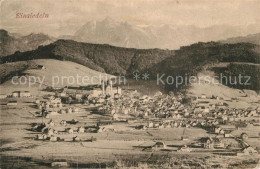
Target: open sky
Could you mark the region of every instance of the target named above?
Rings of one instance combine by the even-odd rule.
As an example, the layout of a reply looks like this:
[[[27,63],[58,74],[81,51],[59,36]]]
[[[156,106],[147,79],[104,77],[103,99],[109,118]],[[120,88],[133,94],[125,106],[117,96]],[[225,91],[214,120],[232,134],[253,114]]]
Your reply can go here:
[[[72,34],[82,25],[91,20],[101,20],[109,16],[110,17],[119,20],[126,21],[141,25],[157,25],[162,24],[185,25],[193,25],[199,27],[208,27],[214,25],[221,25],[225,24],[230,25],[246,26],[252,24],[260,24],[260,0],[0,0],[0,27],[9,31],[24,34],[42,32],[54,36]],[[39,13],[48,13],[50,18],[40,19],[26,19],[16,18],[16,13],[21,13],[28,14],[32,13],[36,14]]]

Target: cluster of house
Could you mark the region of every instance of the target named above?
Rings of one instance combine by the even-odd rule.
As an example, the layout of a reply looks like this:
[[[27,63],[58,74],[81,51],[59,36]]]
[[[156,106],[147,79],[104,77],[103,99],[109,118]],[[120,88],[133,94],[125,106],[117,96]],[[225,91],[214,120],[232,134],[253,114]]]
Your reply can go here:
[[[207,120],[199,120],[201,121],[192,119],[191,120],[185,119],[181,119],[179,120],[168,120],[160,122],[154,123],[156,122],[152,122],[152,121],[147,124],[146,128],[184,128],[199,127],[203,127],[207,125]]]
[[[75,136],[71,138],[65,139],[62,138],[61,135],[68,134],[78,134],[88,132],[86,128],[81,126],[75,127],[68,125],[70,124],[74,124],[78,123],[78,120],[74,119],[70,120],[71,121],[61,120],[60,123],[56,123],[51,119],[50,121],[46,123],[33,126],[32,130],[37,131],[41,131],[41,134],[37,134],[35,138],[37,139],[35,140],[41,140],[60,141],[84,141],[78,137],[80,136]],[[55,127],[59,127],[58,128],[62,127],[62,129],[55,129]]]
[[[80,110],[76,107],[70,107],[64,108],[63,103],[62,103],[60,98],[53,96],[51,96],[47,98],[49,100],[45,101],[41,101],[38,99],[37,98],[35,102],[36,104],[38,109],[42,110],[42,116],[49,118],[53,115],[68,114],[74,113],[78,113],[79,111]]]
[[[75,87],[69,86],[62,89],[62,91],[56,92],[56,96],[61,98],[62,102],[65,103],[69,104],[70,103],[92,103],[94,104],[101,103],[105,100],[102,100],[107,97],[114,98],[118,98],[120,94],[121,96],[122,90],[120,87],[113,87],[113,83],[112,80],[106,80],[108,81],[103,80],[100,85],[95,85],[85,86]]]
[[[106,114],[111,116],[111,121],[116,121],[133,118],[134,119],[141,119],[149,123],[145,125],[137,125],[135,129],[160,128],[183,128],[198,127],[206,130],[219,136],[235,138],[231,133],[232,131],[236,129],[235,125],[228,126],[227,124],[239,122],[243,116],[249,125],[252,121],[247,117],[259,117],[260,112],[260,108],[252,109],[230,109],[227,104],[223,101],[223,98],[213,96],[208,98],[204,95],[198,98],[191,98],[191,102],[181,94],[175,95],[165,95],[160,92],[156,93],[154,96],[140,95],[138,92],[130,90],[125,90],[124,92],[119,88],[114,89],[111,82],[102,82],[101,86],[94,86],[90,89],[85,89],[84,87],[73,89],[68,88],[59,93],[56,93],[56,97],[52,96],[48,97],[48,101],[42,101],[36,100],[37,108],[44,110],[43,115],[47,118],[51,118],[51,115],[70,113],[76,113],[79,111],[77,107],[71,108],[64,108],[63,103],[70,103],[77,102],[96,106],[95,113]],[[36,138],[40,140],[46,140],[57,141],[62,140],[61,135],[64,134],[73,134],[89,132],[93,132],[93,130],[83,126],[73,127],[67,124],[76,124],[78,121],[74,119],[70,121],[62,120],[60,123],[56,124],[51,120],[42,127],[41,130],[42,134],[37,135]],[[199,146],[206,149],[225,148],[224,144],[219,137],[207,137],[201,139],[199,142]],[[97,125],[94,132],[114,131],[113,127],[109,125]],[[191,146],[186,145],[177,150],[183,152],[188,152],[192,151]],[[84,141],[79,136],[75,136],[71,139],[74,141]],[[56,125],[62,126],[62,130],[54,130]],[[25,97],[24,94],[19,93],[19,97]],[[159,144],[154,147],[164,146],[163,144]],[[259,124],[256,120],[253,124]]]
[[[55,96],[50,96],[49,98],[48,96],[48,101],[41,101],[37,99],[36,99],[35,103],[36,103],[38,108],[40,109],[45,108],[43,109],[56,108],[62,108],[63,106],[61,102],[61,99],[59,98],[53,97]]]
[[[0,99],[11,98],[26,98],[31,97],[31,93],[28,91],[13,91],[15,92],[11,92],[13,93],[9,95],[4,94],[0,94]],[[17,104],[17,100],[10,100],[12,101],[8,101],[6,105],[9,106],[16,106]]]
[[[228,105],[218,103],[214,104],[210,104],[207,101],[193,102],[189,104],[184,104],[183,101],[184,97],[181,95],[175,96],[163,95],[160,93],[158,93],[154,96],[141,96],[136,93],[128,94],[122,94],[119,98],[105,101],[100,98],[98,99],[103,106],[98,109],[100,113],[104,113],[111,114],[114,120],[118,120],[121,114],[131,114],[136,116],[145,118],[152,117],[160,118],[179,119],[206,119],[211,120],[212,123],[217,124],[220,122],[231,122],[240,121],[242,117],[255,117],[259,116],[260,112],[260,108],[254,109],[229,109]],[[183,126],[190,126],[186,121]],[[246,121],[250,121],[250,119],[243,119]],[[201,96],[205,99],[206,97]],[[209,99],[214,99],[213,97]]]

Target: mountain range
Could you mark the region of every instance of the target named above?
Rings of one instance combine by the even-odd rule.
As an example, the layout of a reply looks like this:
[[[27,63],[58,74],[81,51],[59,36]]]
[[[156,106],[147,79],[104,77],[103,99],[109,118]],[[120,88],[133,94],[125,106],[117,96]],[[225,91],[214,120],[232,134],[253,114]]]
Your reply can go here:
[[[18,34],[14,34],[10,33],[5,30],[1,29],[0,32],[0,57],[12,54],[16,52],[21,52],[33,50],[37,48],[42,45],[47,45],[55,41],[55,38],[50,37],[47,35],[41,33],[37,34],[31,34],[24,36]]]
[[[239,43],[244,42],[249,43],[256,44],[260,45],[260,33],[255,33],[257,34],[250,34],[246,36],[242,36],[229,38],[225,40],[220,41],[220,42],[225,43]]]
[[[12,54],[16,52],[22,52],[36,49],[38,46],[47,45],[59,39],[74,40],[74,41],[98,44],[108,44],[113,46],[129,48],[144,49],[149,49],[154,48],[175,50],[180,48],[181,46],[185,46],[199,42],[218,41],[226,43],[248,42],[255,44],[259,44],[259,30],[257,29],[260,25],[248,25],[246,28],[237,26],[223,25],[217,25],[204,28],[200,28],[195,26],[185,25],[180,26],[169,23],[170,24],[156,25],[137,25],[132,23],[114,20],[110,18],[105,19],[100,21],[92,20],[83,25],[77,30],[75,30],[75,35],[65,35],[55,38],[42,33],[32,33],[25,36],[15,33],[11,33],[1,29],[0,32],[0,56],[4,56]]]
[[[105,19],[100,21],[93,20],[88,22],[82,26],[77,30],[73,36],[63,36],[60,38],[71,39],[77,41],[90,43],[101,44],[109,44],[114,46],[131,48],[144,49],[152,48],[169,49],[177,49],[183,46],[189,45],[193,43],[201,42],[216,41],[233,37],[242,36],[259,32],[258,28],[260,25],[249,25],[245,28],[246,27],[227,25],[216,25],[209,27],[201,28],[191,25],[175,25],[171,23],[160,25],[138,25],[131,23],[123,21],[117,21],[110,18]]]
[[[234,43],[234,38],[232,43],[219,42],[201,42],[186,46],[181,47],[179,50],[157,49],[141,49],[117,47],[105,44],[98,44],[78,42],[73,40],[58,40],[47,45],[41,45],[36,49],[23,52],[16,52],[13,54],[1,57],[0,62],[2,64],[6,64],[12,62],[33,60],[36,59],[53,59],[65,61],[71,61],[82,65],[99,72],[104,72],[113,75],[126,75],[127,77],[131,77],[137,72],[141,74],[146,73],[150,74],[150,79],[156,79],[156,74],[163,74],[173,76],[195,75],[206,65],[219,62],[229,62],[252,63],[259,65],[260,57],[260,45],[246,42],[248,40],[257,39],[258,33],[247,37],[239,38],[235,41],[239,43]],[[258,66],[250,71],[253,75],[259,72]],[[18,38],[13,40],[11,36],[11,42],[15,43]],[[6,43],[6,49],[7,48],[13,43]],[[37,41],[37,37],[34,42],[47,42],[41,40]],[[20,72],[27,68],[22,66]],[[28,44],[38,44],[36,43],[25,43]],[[32,37],[35,35],[27,36],[28,37]],[[31,49],[36,47],[30,46]],[[242,38],[243,42],[239,42]],[[9,75],[5,75],[5,77],[9,77]],[[13,50],[12,46],[9,47]],[[3,36],[9,38],[9,36]],[[24,36],[23,39],[27,39]],[[19,49],[19,43],[17,48]],[[255,86],[258,86],[256,82]]]

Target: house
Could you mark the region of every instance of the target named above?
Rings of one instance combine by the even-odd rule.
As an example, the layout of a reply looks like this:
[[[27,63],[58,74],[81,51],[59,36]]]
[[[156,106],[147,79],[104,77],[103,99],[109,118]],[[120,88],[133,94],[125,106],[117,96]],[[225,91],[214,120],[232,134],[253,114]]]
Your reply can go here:
[[[55,99],[50,99],[50,104],[60,104],[61,103],[61,99],[59,98],[53,98]]]
[[[50,128],[47,130],[47,133],[48,135],[52,135],[56,133],[54,129]]]
[[[53,120],[51,119],[48,123],[48,125],[53,127],[55,124]]]
[[[243,153],[247,155],[254,154],[258,153],[255,149],[250,146],[246,147],[242,150]]]
[[[209,113],[210,109],[209,111],[209,108],[206,108],[202,111],[205,113]]]
[[[253,117],[258,116],[257,111],[256,110],[253,110],[247,115],[251,116],[255,116]]]
[[[180,148],[180,149],[177,150],[177,152],[191,152],[192,151],[189,147],[188,148],[186,144],[185,146]]]
[[[50,139],[50,141],[58,141],[58,137],[54,136],[51,136]]]
[[[66,120],[63,120],[59,123],[62,125],[66,125]]]
[[[30,97],[31,95],[29,91],[16,91],[12,92],[12,97]]]
[[[33,68],[36,69],[42,69],[42,70],[47,68],[42,65],[37,65]]]
[[[71,128],[67,128],[66,131],[67,133],[72,134],[74,133],[73,129]]]
[[[153,122],[149,122],[148,125],[149,128],[153,128],[154,127],[154,123]]]
[[[94,88],[91,92],[91,96],[93,97],[97,97],[102,94],[102,90],[99,88]]]
[[[72,108],[68,108],[67,111],[67,113],[72,113]]]
[[[63,109],[62,109],[58,112],[61,114],[65,114],[67,112]]]
[[[55,130],[51,128],[46,127],[42,129],[42,132],[48,135],[50,135],[57,134],[57,130],[56,132]]]
[[[85,132],[85,128],[83,127],[79,127],[78,129],[78,133],[84,133]]]
[[[29,91],[20,91],[20,97],[30,97],[31,95]]]
[[[202,94],[201,97],[201,99],[206,99],[207,98],[205,94]]]
[[[53,167],[57,166],[58,167],[68,167],[68,162],[67,164],[66,160],[58,160],[56,161],[51,163],[52,168]]]
[[[119,117],[117,113],[114,113],[113,116],[113,120],[119,120]]]
[[[217,127],[215,127],[215,133],[219,134],[221,130],[221,128]]]
[[[234,136],[233,135],[229,133],[225,133],[224,136],[226,138],[233,138]]]
[[[40,104],[40,100],[38,99],[36,99],[35,102],[35,104]]]
[[[16,91],[12,92],[12,97],[20,97],[20,92],[19,91]]]
[[[34,139],[39,140],[45,140],[49,137],[47,135],[43,134],[39,134],[35,136],[37,137]]]
[[[204,146],[204,148],[209,149],[220,148],[224,148],[224,143],[222,143],[222,142],[219,138],[215,137],[211,138],[213,137],[204,137],[200,139],[201,142]]]
[[[62,97],[66,97],[67,95],[67,93],[65,92],[63,92],[59,94],[61,98]]]
[[[7,104],[7,106],[16,106],[17,105],[17,101],[9,101]]]
[[[77,113],[79,112],[79,109],[74,107],[72,110],[72,112]]]
[[[123,113],[126,114],[130,113],[129,112],[129,110],[127,109],[123,109]]]
[[[0,99],[4,99],[7,98],[7,95],[3,94],[0,94]]]
[[[76,94],[75,97],[76,99],[80,99],[84,96],[81,94]]]
[[[164,142],[156,142],[152,147],[157,150],[159,148],[166,148],[166,146]]]
[[[144,115],[144,116],[148,117],[146,116],[149,116],[149,112],[146,111]]]

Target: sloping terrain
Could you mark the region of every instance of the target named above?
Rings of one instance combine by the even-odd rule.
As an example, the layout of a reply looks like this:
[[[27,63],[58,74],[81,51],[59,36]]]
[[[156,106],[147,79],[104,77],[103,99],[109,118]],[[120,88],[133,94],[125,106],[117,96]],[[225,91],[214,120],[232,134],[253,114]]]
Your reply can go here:
[[[128,77],[132,77],[134,72],[138,72],[142,74],[147,73],[149,74],[149,79],[155,79],[159,76],[166,75],[161,79],[165,80],[167,76],[188,76],[195,75],[202,70],[203,66],[221,62],[242,62],[259,64],[260,58],[260,46],[255,44],[247,43],[226,44],[215,42],[210,42],[204,43],[200,42],[189,46],[181,47],[180,50],[172,51],[174,50],[148,49],[143,49],[123,48],[106,45],[83,43],[70,40],[59,40],[49,45],[42,46],[35,50],[21,53],[17,53],[7,56],[1,58],[1,63],[20,61],[24,61],[36,59],[53,59],[67,61],[71,61],[82,65],[99,72],[104,72],[115,75],[125,75]],[[258,73],[256,69],[250,69],[250,75]],[[172,86],[166,86],[166,89],[173,90]],[[255,87],[250,88],[256,90]]]
[[[213,42],[206,43],[199,43],[184,47],[179,50],[175,52],[175,55],[170,57],[155,65],[147,71],[155,78],[159,76],[160,78],[163,74],[164,79],[169,76],[176,77],[187,77],[195,75],[202,70],[204,66],[209,65],[220,62],[238,62],[259,63],[260,57],[259,51],[259,47],[260,46],[248,43],[226,44],[219,43]],[[168,87],[166,83],[166,89],[173,90],[175,85],[169,85]],[[258,73],[256,69],[250,69],[251,71],[250,75]]]
[[[21,61],[35,59],[49,58],[61,60],[66,60],[75,62],[83,65],[88,67],[93,70],[102,71],[111,74],[117,75],[122,74],[126,74],[130,72],[145,70],[153,66],[168,57],[174,55],[174,51],[170,50],[152,49],[141,50],[141,49],[124,48],[114,47],[109,45],[105,45],[82,43],[69,40],[59,40],[54,43],[43,47],[40,47],[36,50],[31,51],[22,53],[19,53],[1,58],[2,63],[17,61]]]
[[[51,59],[38,59],[25,62],[15,62],[11,63],[13,67],[17,68],[21,67],[20,72],[20,75],[23,75],[27,78],[25,84],[12,84],[11,80],[4,82],[0,87],[1,93],[11,93],[7,91],[13,91],[14,89],[19,90],[28,90],[29,88],[33,91],[38,88],[41,87],[42,89],[49,86],[58,87],[63,87],[68,85],[73,86],[79,86],[100,84],[100,78],[108,78],[113,76],[103,73],[92,70],[82,65],[73,62],[67,61],[62,61]],[[35,79],[31,78],[31,86],[29,86],[29,76],[37,77]],[[35,65],[43,66],[43,69],[35,69]],[[19,83],[19,79],[15,77],[14,82]],[[14,75],[19,75],[19,74],[13,74],[9,76],[11,77]],[[42,86],[39,85],[43,80]],[[8,65],[10,68],[10,63],[7,63]],[[74,83],[72,83],[74,78]],[[85,76],[85,80],[83,79]],[[24,80],[21,81],[24,82]]]
[[[47,35],[39,33],[40,34],[33,34],[33,33],[26,36],[24,36],[8,33],[6,30],[0,29],[0,57],[8,55],[13,54],[16,52],[21,52],[33,50],[37,48],[41,45],[47,45],[53,42],[54,42],[54,38],[52,38]]]
[[[225,40],[220,41],[220,42],[225,43],[243,43],[241,42],[248,43],[256,44],[260,45],[260,33],[256,33],[258,34],[252,34],[245,36],[241,36],[237,37],[229,38]]]
[[[188,73],[189,71],[208,63],[228,61],[231,62],[244,62],[259,63],[259,45],[247,43],[225,44],[215,42],[201,43],[197,43],[189,46],[183,47],[179,50],[175,51],[171,50],[151,49],[143,49],[121,48],[108,45],[103,45],[84,43],[77,42],[69,40],[59,40],[47,46],[40,47],[36,50],[22,53],[19,53],[1,58],[1,63],[34,59],[48,58],[72,61],[83,65],[98,71],[104,71],[108,73],[117,75],[122,74],[131,74],[134,72],[142,72],[149,71],[153,73],[159,73],[176,72],[176,69]]]
[[[249,63],[239,62],[231,62],[227,67],[217,68],[213,68],[214,72],[219,76],[231,77],[229,78],[231,79],[222,78],[222,83],[232,88],[234,87],[240,89],[248,89],[257,91],[259,94],[260,90],[260,73],[259,75],[260,69],[260,64]],[[238,78],[241,77],[240,79]]]
[[[216,102],[217,103],[221,102],[226,103],[232,108],[247,108],[253,106],[259,107],[260,105],[260,101],[259,103],[260,98],[259,93],[258,95],[255,91],[249,90],[243,90],[229,87],[221,83],[214,72],[209,69],[201,71],[198,75],[198,79],[201,79],[200,82],[192,83],[190,87],[187,91],[187,95],[192,96],[199,97],[203,95],[203,94],[210,98],[214,95],[215,96],[222,97],[223,99]]]
[[[0,84],[11,78],[12,76],[21,74],[23,71],[29,68],[29,64],[28,61],[19,61],[17,62],[13,62],[9,63],[1,64],[0,71]]]

